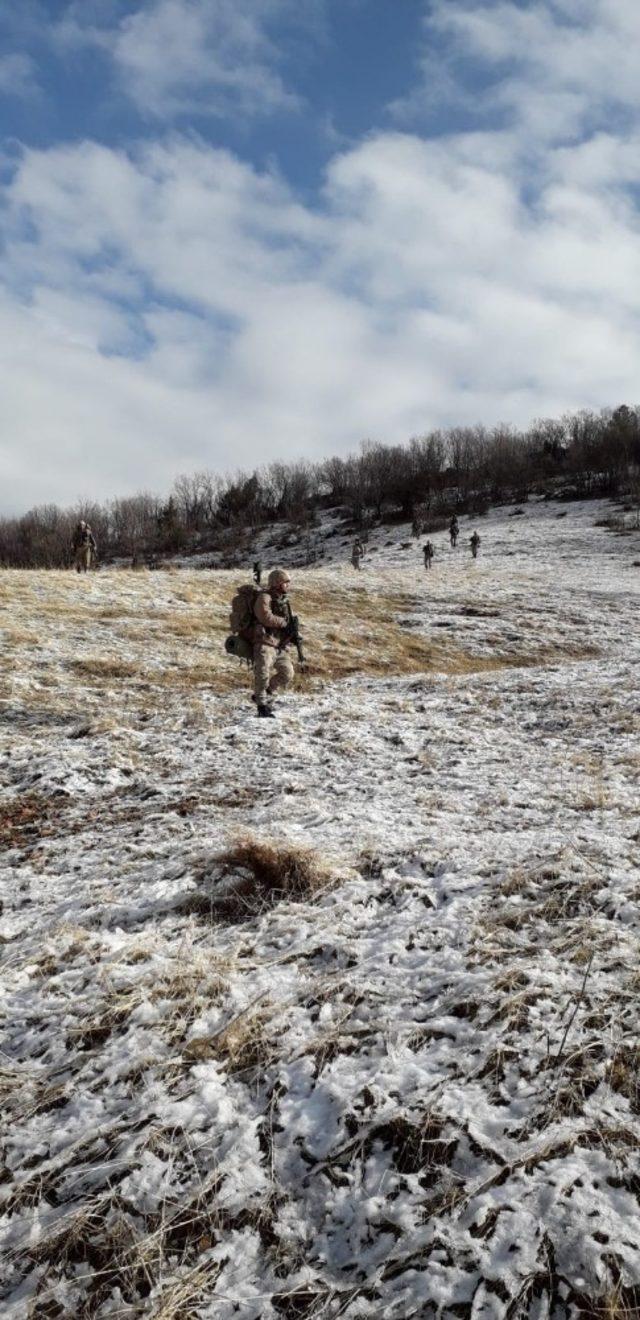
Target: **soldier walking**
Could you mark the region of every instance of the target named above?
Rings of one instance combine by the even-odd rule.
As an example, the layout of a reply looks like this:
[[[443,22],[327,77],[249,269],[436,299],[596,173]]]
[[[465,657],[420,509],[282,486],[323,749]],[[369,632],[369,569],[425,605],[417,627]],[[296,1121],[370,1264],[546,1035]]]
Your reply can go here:
[[[364,555],[364,547],[362,542],[358,536],[353,543],[351,561],[354,569],[359,570],[361,569],[361,561]]]
[[[482,540],[477,532],[475,530],[470,538],[470,543],[472,555],[475,560],[477,557],[478,549]]]
[[[80,520],[77,525],[73,536],[72,547],[74,562],[77,572],[86,572],[90,569],[93,557],[97,551],[97,545],[90,526],[85,520]]]
[[[457,516],[453,515],[449,524],[449,531],[451,547],[455,549],[459,533],[459,526]]]
[[[432,562],[434,555],[434,548],[430,540],[427,540],[424,545],[423,549],[424,565],[428,572],[431,568]]]
[[[290,578],[284,569],[273,569],[268,576],[268,588],[260,591],[256,597],[253,610],[254,620],[251,630],[251,639],[253,647],[254,681],[254,698],[259,717],[274,718],[271,699],[277,692],[286,690],[294,680],[294,668],[287,651],[290,639],[287,635],[291,617],[291,612],[287,597]]]

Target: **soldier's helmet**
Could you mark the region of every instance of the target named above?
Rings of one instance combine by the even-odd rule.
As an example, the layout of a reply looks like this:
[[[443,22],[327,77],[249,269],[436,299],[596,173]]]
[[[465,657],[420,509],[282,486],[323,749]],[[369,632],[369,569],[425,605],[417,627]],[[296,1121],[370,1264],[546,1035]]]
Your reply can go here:
[[[285,587],[289,585],[291,580],[289,574],[283,568],[275,568],[268,574],[268,584],[270,588],[281,586]]]

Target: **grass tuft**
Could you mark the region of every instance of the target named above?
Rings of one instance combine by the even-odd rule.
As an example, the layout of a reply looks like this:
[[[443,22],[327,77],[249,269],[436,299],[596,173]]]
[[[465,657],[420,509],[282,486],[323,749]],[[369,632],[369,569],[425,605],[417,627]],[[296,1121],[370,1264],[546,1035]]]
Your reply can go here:
[[[180,911],[235,923],[254,918],[283,900],[302,901],[312,899],[336,882],[338,878],[333,867],[313,849],[301,845],[258,839],[249,834],[240,837],[215,859],[213,878],[209,867],[200,876],[201,888],[187,898]]]
[[[135,677],[138,672],[139,667],[132,662],[115,659],[96,657],[77,659],[70,662],[72,668],[85,677],[102,679],[119,678],[125,679]]]

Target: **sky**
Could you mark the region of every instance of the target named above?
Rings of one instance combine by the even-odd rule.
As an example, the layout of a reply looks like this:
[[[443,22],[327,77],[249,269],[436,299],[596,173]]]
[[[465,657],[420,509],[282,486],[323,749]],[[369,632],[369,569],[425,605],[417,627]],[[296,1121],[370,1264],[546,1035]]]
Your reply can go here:
[[[366,439],[396,442],[439,428],[480,423],[526,426],[539,417],[639,402],[640,324],[640,6],[636,0],[132,0],[4,0],[0,22],[0,514],[150,490],[164,493],[180,472],[250,470],[270,461],[347,454]]]

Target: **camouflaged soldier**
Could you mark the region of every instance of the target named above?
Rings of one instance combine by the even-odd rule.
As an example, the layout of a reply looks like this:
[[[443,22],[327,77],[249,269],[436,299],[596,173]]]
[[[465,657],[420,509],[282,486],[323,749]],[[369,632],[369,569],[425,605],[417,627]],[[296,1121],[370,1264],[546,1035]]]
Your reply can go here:
[[[93,557],[97,551],[96,542],[89,524],[84,520],[80,520],[76,527],[73,538],[72,545],[75,566],[78,573],[86,572],[90,569]]]
[[[470,538],[470,543],[473,559],[477,558],[478,549],[482,540],[477,532],[475,530]]]
[[[431,570],[432,561],[434,557],[434,547],[430,540],[427,540],[423,547],[424,566],[427,571]]]
[[[457,516],[453,515],[449,524],[449,529],[450,541],[452,548],[456,547],[459,531],[459,526]]]
[[[354,568],[360,571],[361,565],[361,561],[364,555],[364,547],[362,542],[358,536],[354,542],[352,550],[351,561]]]
[[[254,605],[254,621],[251,629],[253,648],[254,680],[254,697],[259,716],[272,718],[274,714],[269,699],[289,687],[294,680],[294,668],[287,651],[290,639],[287,634],[290,626],[291,612],[287,597],[290,578],[284,569],[274,569],[268,575],[268,587],[257,594]]]

